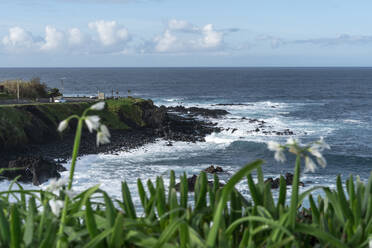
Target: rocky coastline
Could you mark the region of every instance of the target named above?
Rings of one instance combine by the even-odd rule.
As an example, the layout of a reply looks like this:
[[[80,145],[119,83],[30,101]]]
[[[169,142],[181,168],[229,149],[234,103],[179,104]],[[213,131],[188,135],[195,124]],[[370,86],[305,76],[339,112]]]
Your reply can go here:
[[[125,130],[110,130],[112,136],[110,144],[97,147],[95,134],[89,133],[87,129],[84,129],[79,152],[79,156],[88,154],[107,153],[115,154],[119,152],[137,148],[149,143],[155,142],[156,139],[161,138],[168,140],[168,145],[171,146],[173,141],[196,142],[204,141],[205,136],[214,132],[219,132],[222,130],[214,123],[198,119],[196,116],[222,116],[228,114],[223,110],[214,110],[198,108],[193,108],[189,109],[181,107],[177,108],[157,107],[149,100],[138,104],[142,111],[142,119],[145,125],[141,126],[131,121],[124,116],[121,116],[121,120],[126,122],[131,129]],[[72,127],[70,132],[64,133],[61,139],[52,139],[42,142],[32,143],[25,146],[20,149],[3,149],[0,153],[0,168],[21,168],[16,170],[5,171],[0,175],[6,179],[12,179],[20,175],[21,182],[31,182],[37,186],[52,177],[60,177],[59,172],[66,170],[60,164],[71,157],[72,150],[74,139],[74,128]],[[189,115],[185,116],[183,115],[186,110]]]

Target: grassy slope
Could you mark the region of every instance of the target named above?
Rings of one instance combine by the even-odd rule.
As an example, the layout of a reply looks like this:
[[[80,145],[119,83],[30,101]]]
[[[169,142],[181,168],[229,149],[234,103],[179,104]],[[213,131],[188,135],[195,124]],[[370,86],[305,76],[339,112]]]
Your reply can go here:
[[[92,104],[88,103],[59,103],[45,104],[35,103],[37,104],[21,105],[6,105],[0,106],[0,145],[12,146],[29,143],[29,137],[26,131],[28,127],[37,125],[40,128],[45,129],[56,130],[58,123],[73,114],[80,114]],[[142,99],[128,98],[117,100],[107,100],[107,108],[103,111],[91,112],[91,114],[98,114],[102,119],[103,123],[107,125],[110,129],[123,130],[131,129],[128,125],[122,121],[123,117],[135,123],[139,126],[144,126],[145,124],[142,120],[142,110],[136,103],[143,101]]]
[[[0,92],[0,100],[5,100],[14,99],[17,98],[13,95],[8,94]]]

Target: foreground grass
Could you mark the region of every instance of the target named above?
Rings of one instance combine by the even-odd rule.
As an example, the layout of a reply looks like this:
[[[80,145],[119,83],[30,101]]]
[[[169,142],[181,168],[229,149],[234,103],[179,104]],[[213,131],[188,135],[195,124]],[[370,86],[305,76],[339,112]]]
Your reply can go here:
[[[62,237],[58,237],[57,232],[61,220],[50,202],[63,200],[66,192],[64,186],[53,192],[39,190],[23,190],[19,184],[19,188],[0,193],[0,242],[2,247],[54,247],[58,239],[62,238],[62,247],[368,247],[368,239],[372,232],[372,174],[367,184],[351,177],[343,186],[339,176],[336,181],[337,189],[322,188],[327,198],[318,197],[315,201],[309,190],[298,195],[296,209],[291,209],[291,204],[286,205],[287,188],[282,177],[279,198],[275,203],[269,184],[264,183],[260,166],[262,161],[258,160],[246,166],[233,176],[227,184],[221,188],[216,175],[213,184],[208,184],[206,174],[202,172],[198,177],[193,206],[188,205],[188,188],[185,174],[180,177],[180,193],[175,192],[176,177],[171,171],[169,187],[165,188],[162,177],[158,177],[155,183],[149,180],[145,183],[138,179],[138,192],[142,205],[141,214],[137,213],[132,200],[131,194],[126,183],[122,182],[122,200],[113,200],[97,185],[73,197],[68,206],[66,223]],[[242,179],[246,180],[253,200],[248,202],[233,186]],[[310,201],[311,209],[300,208],[301,204],[306,198]],[[253,180],[251,173],[254,169],[259,171],[257,180]],[[294,210],[295,221],[292,226],[291,217]],[[16,200],[11,203],[10,196]]]

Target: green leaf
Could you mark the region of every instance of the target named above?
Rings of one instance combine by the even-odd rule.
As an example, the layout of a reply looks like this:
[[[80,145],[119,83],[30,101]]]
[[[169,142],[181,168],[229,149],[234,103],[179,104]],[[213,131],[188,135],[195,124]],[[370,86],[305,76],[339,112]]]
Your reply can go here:
[[[169,186],[168,195],[168,204],[170,204],[171,192],[172,190],[175,186],[175,173],[172,169],[170,172]]]
[[[210,247],[214,247],[216,242],[217,235],[222,221],[223,215],[222,215],[225,207],[228,200],[229,195],[234,188],[235,185],[245,176],[253,170],[259,167],[263,162],[262,160],[258,160],[248,165],[247,165],[240,170],[232,176],[225,186],[223,187],[222,194],[217,206],[217,209],[214,214],[213,219],[213,225],[207,237],[207,246]]]
[[[113,232],[113,228],[109,229],[108,229],[102,232],[89,241],[84,247],[85,248],[91,248],[96,247],[107,237]]]
[[[17,248],[21,247],[22,238],[21,237],[21,223],[18,209],[16,205],[12,205],[10,213],[10,229],[11,237],[10,235],[11,240],[10,245],[11,248]]]
[[[189,243],[189,235],[187,223],[184,222],[180,224],[179,229],[180,243],[180,247],[182,248],[186,248],[188,243]]]
[[[159,216],[161,216],[165,214],[167,210],[166,209],[165,195],[165,191],[164,184],[162,178],[158,177],[157,176],[156,185],[156,203],[157,209]]]
[[[114,226],[114,224],[116,217],[116,213],[117,211],[114,206],[112,201],[108,195],[106,194],[108,193],[103,192],[104,199],[105,203],[105,212],[107,223],[107,228],[110,228]]]
[[[247,179],[248,185],[251,195],[252,198],[255,205],[261,205],[264,203],[262,202],[263,198],[260,195],[258,190],[256,184],[255,184],[251,174],[249,174],[248,176],[247,174]]]
[[[318,228],[305,224],[303,224],[297,223],[296,227],[296,231],[299,232],[310,235],[314,236],[319,239],[326,243],[326,244],[330,244],[335,247],[343,248],[347,248],[348,246],[344,244],[337,238],[328,233],[318,229]]]
[[[289,219],[292,230],[293,228],[294,230],[296,218],[297,213],[298,201],[299,184],[300,170],[300,163],[301,159],[299,155],[297,155],[296,161],[294,174],[292,186],[292,191],[290,207],[290,214]]]
[[[143,208],[146,209],[148,201],[148,199],[141,180],[139,178],[137,181],[137,186],[139,194],[139,195],[141,202]]]
[[[4,244],[8,245],[10,240],[9,239],[10,235],[10,231],[9,224],[5,216],[4,211],[4,204],[2,200],[0,200],[0,232],[2,244]]]
[[[29,203],[29,209],[27,212],[26,220],[25,225],[25,229],[24,233],[23,240],[26,246],[29,246],[32,242],[33,238],[34,224],[34,211],[33,206],[34,198],[30,198]]]
[[[154,247],[154,248],[158,248],[160,247],[171,239],[173,235],[178,229],[178,227],[182,224],[183,220],[181,219],[177,219],[179,220],[176,220],[167,226],[162,232],[157,242]]]
[[[184,173],[182,177],[181,175],[180,190],[180,203],[182,207],[186,209],[187,208],[188,200],[188,184],[186,174]]]
[[[98,231],[93,211],[91,205],[89,198],[86,202],[85,207],[86,205],[85,214],[85,223],[89,233],[90,237],[93,238],[98,235]]]
[[[132,199],[128,186],[126,182],[122,182],[122,198],[125,209],[124,209],[126,214],[131,218],[134,219],[136,219],[136,213]]]
[[[341,178],[339,174],[337,177],[336,183],[338,194],[339,203],[340,203],[343,214],[349,221],[353,221],[354,220],[353,215],[350,209],[344,193],[344,191],[342,187]]]
[[[286,194],[286,182],[283,176],[281,174],[280,177],[280,181],[279,192],[279,196],[277,204],[277,210],[279,213],[279,206],[285,207],[283,206],[285,206]]]
[[[197,181],[198,189],[199,190],[195,190],[198,192],[197,197],[195,208],[195,211],[199,211],[200,210],[206,206],[207,200],[206,196],[207,192],[208,182],[207,177],[205,172],[201,172],[198,179],[200,179]],[[196,191],[195,194],[196,196]]]
[[[123,236],[124,238],[124,219],[122,214],[120,213],[119,213],[116,218],[115,223],[113,228],[113,232],[110,239],[110,247],[121,248],[124,242]]]

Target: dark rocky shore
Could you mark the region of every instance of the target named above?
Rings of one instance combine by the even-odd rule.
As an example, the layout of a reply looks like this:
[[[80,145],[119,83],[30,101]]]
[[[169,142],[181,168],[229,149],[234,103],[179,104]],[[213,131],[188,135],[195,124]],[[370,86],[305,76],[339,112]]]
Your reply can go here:
[[[133,149],[155,141],[158,138],[169,140],[169,145],[172,145],[172,141],[178,141],[191,142],[204,141],[205,136],[212,133],[222,131],[213,123],[195,118],[197,115],[218,117],[229,113],[223,110],[214,110],[198,108],[189,108],[179,107],[175,108],[157,107],[150,101],[144,101],[138,104],[142,111],[142,119],[145,124],[144,126],[140,126],[124,116],[120,116],[120,119],[130,126],[130,130],[110,130],[112,138],[109,144],[98,147],[96,145],[96,135],[85,129],[83,131],[79,155],[102,153],[116,153],[120,151]],[[0,153],[0,168],[22,168],[19,170],[2,172],[3,177],[10,179],[20,175],[20,180],[24,182],[32,182],[37,186],[52,177],[60,177],[59,172],[65,169],[55,160],[62,162],[71,157],[72,150],[74,139],[74,127],[77,123],[71,123],[71,130],[63,134],[62,139],[55,139],[56,133],[51,133],[51,138],[29,144],[19,149],[3,149]],[[33,130],[27,130],[30,137],[35,136],[39,127],[35,126]],[[183,115],[187,111],[187,116]]]

